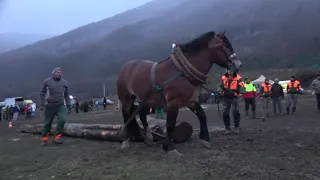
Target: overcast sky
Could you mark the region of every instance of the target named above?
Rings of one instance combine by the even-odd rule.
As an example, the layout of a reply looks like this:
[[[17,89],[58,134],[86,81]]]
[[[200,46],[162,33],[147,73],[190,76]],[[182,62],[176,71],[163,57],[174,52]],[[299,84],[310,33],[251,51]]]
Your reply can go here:
[[[18,32],[22,33],[45,34],[57,35],[80,26],[91,22],[98,21],[130,9],[141,5],[152,0],[0,0],[0,32]]]

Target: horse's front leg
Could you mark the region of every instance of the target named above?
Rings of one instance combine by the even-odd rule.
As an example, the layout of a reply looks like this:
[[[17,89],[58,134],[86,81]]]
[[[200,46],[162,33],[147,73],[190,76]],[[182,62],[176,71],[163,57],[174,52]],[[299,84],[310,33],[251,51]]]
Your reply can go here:
[[[163,143],[163,150],[167,152],[174,153],[179,155],[183,155],[177,151],[172,140],[172,135],[174,131],[174,129],[176,125],[176,120],[178,115],[179,109],[178,107],[172,106],[168,106],[167,109],[167,114],[166,131],[166,135],[165,139]]]
[[[207,148],[211,148],[210,139],[207,124],[207,120],[206,115],[204,111],[199,102],[192,102],[189,106],[188,104],[188,108],[196,114],[200,122],[200,132],[199,136],[201,140],[200,142]]]
[[[147,119],[147,115],[150,108],[150,107],[146,105],[144,106],[143,106],[139,112],[140,119],[144,128],[145,132],[145,136],[144,138],[145,142],[147,145],[151,145],[153,142],[153,137],[150,129],[148,125]]]

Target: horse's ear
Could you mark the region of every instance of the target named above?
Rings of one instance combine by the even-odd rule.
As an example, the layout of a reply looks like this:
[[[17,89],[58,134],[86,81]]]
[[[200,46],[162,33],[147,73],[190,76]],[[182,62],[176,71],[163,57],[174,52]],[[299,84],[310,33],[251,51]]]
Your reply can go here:
[[[225,35],[226,31],[225,29],[223,32],[218,34],[218,37],[219,35],[222,39]]]

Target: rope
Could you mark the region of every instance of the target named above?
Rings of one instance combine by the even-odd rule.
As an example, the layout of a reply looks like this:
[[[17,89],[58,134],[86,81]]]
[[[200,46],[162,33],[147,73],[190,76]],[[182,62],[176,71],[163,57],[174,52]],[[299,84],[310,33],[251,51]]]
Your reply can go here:
[[[218,103],[217,102],[218,113],[219,119],[223,122],[222,116],[221,115],[220,106],[219,105],[221,101]],[[207,90],[212,93],[215,93],[213,90],[209,89],[202,85],[201,86],[201,87]]]

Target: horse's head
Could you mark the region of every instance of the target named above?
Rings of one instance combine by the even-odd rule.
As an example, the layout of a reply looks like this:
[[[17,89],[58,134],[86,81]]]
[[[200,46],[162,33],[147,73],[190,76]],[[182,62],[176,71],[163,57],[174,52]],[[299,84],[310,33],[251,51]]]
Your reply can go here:
[[[238,72],[242,65],[241,61],[239,60],[234,52],[234,50],[229,40],[225,34],[225,32],[222,33],[213,35],[211,39],[208,44],[208,47],[210,51],[210,59],[211,59],[217,64],[233,72]]]

